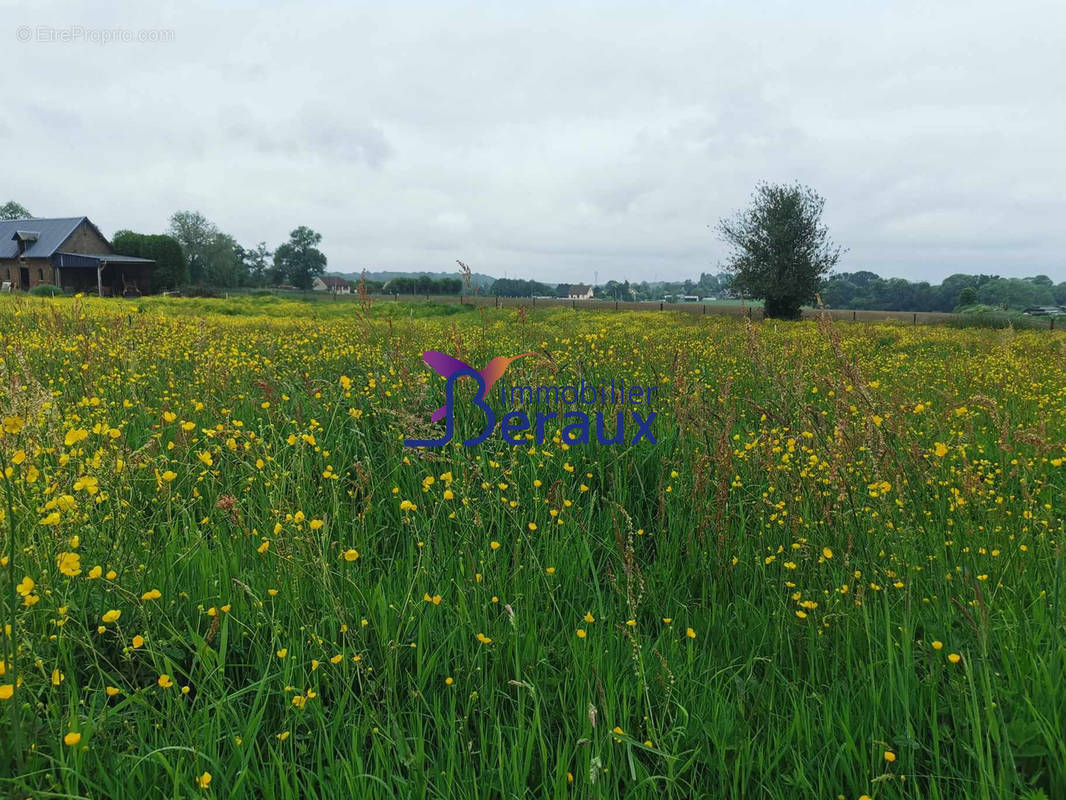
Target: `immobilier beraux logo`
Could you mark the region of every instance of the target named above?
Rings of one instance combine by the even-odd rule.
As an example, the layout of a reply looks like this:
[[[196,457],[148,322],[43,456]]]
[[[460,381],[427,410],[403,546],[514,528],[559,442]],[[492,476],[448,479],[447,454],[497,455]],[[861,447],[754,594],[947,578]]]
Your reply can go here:
[[[565,424],[561,431],[562,440],[570,445],[590,444],[593,426],[597,442],[604,445],[633,445],[643,440],[657,444],[651,428],[658,412],[646,410],[659,386],[628,385],[620,378],[599,385],[581,380],[577,385],[504,385],[500,380],[513,361],[536,353],[525,353],[512,357],[496,356],[480,371],[463,361],[441,352],[431,350],[424,353],[424,362],[445,379],[445,403],[431,414],[432,421],[445,420],[445,431],[441,437],[434,439],[405,439],[405,445],[415,447],[440,447],[450,443],[454,435],[456,397],[455,384],[462,377],[472,378],[479,386],[469,402],[485,414],[484,428],[475,436],[462,441],[465,446],[476,446],[486,441],[496,429],[497,413],[489,402],[489,392],[498,382],[500,407],[507,410],[500,419],[500,435],[507,444],[526,445],[525,433],[532,431],[536,444],[543,445],[548,423]],[[595,405],[616,408],[613,429],[606,423],[604,410],[595,411],[594,417],[579,408]],[[515,406],[529,407],[536,406],[555,410],[536,410],[533,416]],[[635,430],[631,438],[626,438],[627,417],[631,417]]]

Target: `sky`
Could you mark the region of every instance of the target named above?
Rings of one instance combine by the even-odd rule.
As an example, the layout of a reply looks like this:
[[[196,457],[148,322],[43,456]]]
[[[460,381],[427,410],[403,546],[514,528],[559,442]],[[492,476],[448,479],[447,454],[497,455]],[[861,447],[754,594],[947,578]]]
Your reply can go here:
[[[713,227],[746,205],[759,181],[808,184],[825,198],[824,220],[834,241],[848,249],[837,269],[936,282],[957,271],[1066,280],[1066,12],[1061,3],[937,2],[581,3],[227,3],[223,10],[199,3],[0,2],[0,91],[0,202],[16,199],[38,216],[88,216],[104,231],[164,232],[174,210],[197,209],[245,246],[281,244],[299,224],[320,232],[330,271],[397,270],[453,271],[459,258],[478,272],[550,282],[678,280],[723,269],[729,254]]]

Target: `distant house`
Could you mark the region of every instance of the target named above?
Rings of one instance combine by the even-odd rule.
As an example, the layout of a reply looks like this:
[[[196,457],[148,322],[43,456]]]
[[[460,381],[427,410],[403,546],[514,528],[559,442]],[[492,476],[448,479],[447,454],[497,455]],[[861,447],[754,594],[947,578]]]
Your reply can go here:
[[[593,298],[593,288],[594,287],[582,284],[571,284],[568,289],[567,299],[580,299],[584,300]]]
[[[109,242],[86,216],[71,218],[0,220],[0,286],[10,290],[28,290],[39,285],[53,285],[70,292],[90,292],[105,296],[135,296],[150,291],[152,260],[115,254]]]
[[[311,288],[315,291],[327,291],[336,294],[350,294],[352,290],[351,282],[343,278],[330,276],[323,277],[314,277]]]

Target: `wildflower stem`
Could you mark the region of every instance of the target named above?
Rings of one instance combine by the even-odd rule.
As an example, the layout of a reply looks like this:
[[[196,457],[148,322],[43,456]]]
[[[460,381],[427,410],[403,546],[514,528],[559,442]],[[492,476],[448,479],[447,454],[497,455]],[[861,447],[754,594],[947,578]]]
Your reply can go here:
[[[15,628],[18,599],[16,569],[16,537],[14,505],[11,481],[7,474],[8,464],[2,447],[0,447],[0,475],[3,479],[7,509],[8,531],[8,566],[9,589],[8,628],[5,632],[8,645],[7,649],[10,653],[8,663],[12,682],[17,690],[18,680],[17,648],[15,642]],[[9,711],[14,757],[17,765],[21,765],[22,758],[20,722],[17,699],[12,697]]]

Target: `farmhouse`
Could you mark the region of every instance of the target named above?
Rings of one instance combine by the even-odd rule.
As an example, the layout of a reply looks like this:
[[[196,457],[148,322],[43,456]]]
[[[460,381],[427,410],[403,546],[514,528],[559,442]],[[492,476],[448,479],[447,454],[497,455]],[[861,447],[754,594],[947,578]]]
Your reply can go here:
[[[86,216],[69,218],[5,220],[0,221],[0,288],[6,291],[27,290],[39,285],[54,285],[71,292],[92,292],[104,296],[134,296],[149,291],[151,260],[116,254],[108,241]]]
[[[593,298],[593,288],[594,287],[582,284],[571,284],[568,289],[568,299],[580,299],[584,300]]]
[[[330,276],[320,277],[317,276],[313,279],[312,286],[313,291],[327,291],[336,294],[351,294],[351,282],[343,278]]]

